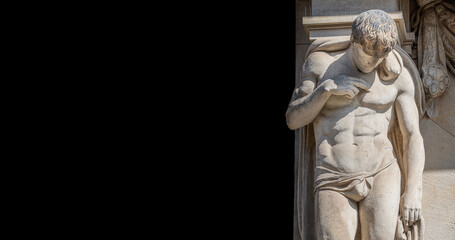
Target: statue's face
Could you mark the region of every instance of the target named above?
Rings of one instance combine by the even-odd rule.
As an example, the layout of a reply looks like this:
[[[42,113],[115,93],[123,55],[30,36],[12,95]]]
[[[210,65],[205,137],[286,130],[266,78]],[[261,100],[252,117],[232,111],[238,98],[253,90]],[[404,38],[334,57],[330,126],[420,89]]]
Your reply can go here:
[[[375,46],[370,42],[366,42],[364,45],[354,42],[352,46],[353,50],[354,60],[357,67],[360,71],[364,73],[368,73],[374,70],[387,56],[390,51],[380,43]]]

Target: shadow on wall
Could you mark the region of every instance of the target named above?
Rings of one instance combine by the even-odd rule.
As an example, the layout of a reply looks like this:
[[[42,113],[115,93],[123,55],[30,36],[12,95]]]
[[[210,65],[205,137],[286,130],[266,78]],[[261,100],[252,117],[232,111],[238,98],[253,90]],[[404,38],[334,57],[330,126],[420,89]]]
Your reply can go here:
[[[425,152],[426,158],[424,171],[431,170],[444,170],[455,169],[455,137],[445,130],[432,120],[425,116],[420,122],[420,128],[422,136],[424,140]]]

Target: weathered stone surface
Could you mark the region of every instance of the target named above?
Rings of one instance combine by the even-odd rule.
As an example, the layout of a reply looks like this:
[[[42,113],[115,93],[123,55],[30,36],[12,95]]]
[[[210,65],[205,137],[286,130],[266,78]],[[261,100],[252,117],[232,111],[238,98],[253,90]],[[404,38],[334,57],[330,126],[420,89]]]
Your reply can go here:
[[[306,45],[296,45],[296,83],[298,78],[298,77],[300,74],[301,69],[303,64],[305,55],[307,50],[309,46],[309,44],[304,44]]]
[[[408,229],[422,229],[420,220],[422,171],[424,166],[424,151],[422,138],[419,129],[419,119],[421,115],[421,95],[423,91],[417,70],[412,61],[402,49],[397,47],[398,33],[395,22],[391,16],[381,10],[367,11],[356,18],[353,25],[352,42],[347,38],[319,39],[312,43],[286,114],[288,126],[292,129],[303,129],[297,133],[300,141],[297,166],[296,203],[298,234],[302,239],[313,239],[311,225],[318,239],[356,239],[361,235],[363,239],[390,239],[408,233]],[[420,240],[421,234],[411,233]],[[365,35],[371,34],[372,39]],[[314,169],[314,179],[311,173]]]
[[[374,0],[313,0],[312,3],[312,16],[333,16],[342,15],[359,14],[365,11],[372,9],[380,9],[389,12],[398,11],[398,4],[396,0],[380,0],[382,1]]]
[[[450,74],[455,76],[455,5],[446,1],[421,1],[427,3],[416,12],[417,17],[414,23],[415,30],[419,32],[418,47],[418,65],[422,75],[422,79],[427,95],[431,98],[436,98],[444,94],[450,83]],[[436,116],[435,112],[428,115],[432,116]]]
[[[351,32],[351,27],[353,22],[357,15],[343,15],[341,16],[319,16],[303,17],[303,26],[305,27],[305,31],[311,41],[322,38],[328,38],[344,36],[350,36]],[[389,14],[394,20],[397,26],[399,37],[399,42],[401,46],[408,54],[412,54],[412,50],[411,46],[415,39],[415,36],[413,32],[407,32],[405,24],[404,17],[402,12],[391,12],[387,14]]]
[[[455,209],[455,91],[454,87],[455,79],[454,75],[455,57],[455,38],[453,25],[455,20],[455,5],[449,1],[417,0],[419,9],[414,12],[415,18],[414,27],[418,34],[417,48],[418,52],[418,64],[427,97],[426,116],[420,123],[421,132],[424,139],[426,158],[426,162],[423,177],[423,195],[422,210],[425,217],[425,239],[455,239],[455,212],[447,209]]]
[[[455,211],[452,209],[455,209],[455,169],[449,169],[429,170],[425,170],[423,177],[423,196],[422,205],[423,203],[422,213],[425,218],[425,239],[430,240],[455,239]]]
[[[303,60],[306,52],[310,44],[310,41],[302,23],[302,18],[306,16],[311,16],[311,0],[297,0],[296,3],[296,66],[295,64],[296,70],[296,82],[301,68],[303,64]]]
[[[455,169],[455,136],[451,134],[442,128],[436,123],[432,120],[425,116],[420,122],[421,133],[424,139],[425,152],[426,154],[425,171],[433,171],[442,170]]]
[[[297,0],[296,3],[296,43],[297,45],[301,45],[305,44],[309,46],[310,42],[306,33],[303,24],[302,26],[302,21],[303,17],[307,16],[311,16],[311,1],[309,0]]]
[[[453,136],[455,136],[455,79],[453,75],[449,74],[449,78],[452,84],[445,92],[442,96],[438,97],[434,104],[437,104],[438,113],[437,116],[433,116],[432,118],[438,125],[444,129]]]
[[[425,239],[435,240],[446,239],[455,239],[455,193],[455,77],[448,70],[449,84],[442,94],[437,94],[436,101],[427,101],[428,107],[434,106],[433,110],[437,110],[437,114],[432,115],[431,119],[424,115],[420,122],[420,130],[424,140],[425,152],[425,167],[423,175],[423,185],[422,214],[425,219]],[[338,18],[348,14],[357,14],[365,10],[377,8],[390,12],[395,11],[403,11],[404,27],[399,26],[399,29],[406,29],[405,34],[409,34],[411,27],[410,15],[416,12],[418,7],[432,4],[433,0],[417,0],[375,1],[364,1],[358,0],[359,4],[353,3],[357,0],[339,0],[335,1],[317,0],[297,0],[297,25],[302,24],[301,16],[328,16],[329,18],[319,18],[324,19]],[[298,199],[298,194],[303,194],[296,189],[296,207],[294,239],[315,239],[314,206],[308,203],[312,198]],[[311,187],[305,185],[313,178],[312,171],[302,171],[302,167],[314,168],[313,163],[304,162],[301,160],[308,160],[304,151],[306,145],[316,144],[303,140],[314,130],[310,128],[305,131],[296,131],[296,176],[305,178],[300,183],[296,181],[296,187]],[[296,25],[296,79],[300,78],[300,70],[309,43],[306,39],[311,36]],[[313,34],[313,40],[335,35],[350,35],[350,24],[346,24],[348,31],[341,33],[339,29],[340,21],[331,23],[320,21],[313,25],[323,31]],[[409,38],[409,42],[404,47],[407,53],[411,53],[411,43],[413,39]],[[426,43],[421,44],[422,49],[427,43],[428,47],[436,42],[428,38]],[[448,49],[455,49],[452,38],[443,44],[451,43]],[[299,219],[298,204],[305,205],[300,210],[304,217]],[[355,240],[360,240],[360,229],[358,227]],[[312,189],[302,192],[308,196],[312,195]],[[443,20],[448,21],[447,14],[440,14]],[[414,48],[416,64],[418,66],[416,50]],[[298,230],[304,226],[303,232]],[[437,34],[433,34],[434,37],[441,36]],[[452,25],[444,24],[453,28],[453,22]],[[443,2],[450,2],[450,0],[443,0]]]
[[[420,125],[421,132],[424,140],[426,160],[423,177],[423,188],[422,213],[425,218],[425,239],[433,240],[448,239],[454,239],[455,233],[455,205],[455,137],[442,128],[432,120],[426,117],[421,120]]]

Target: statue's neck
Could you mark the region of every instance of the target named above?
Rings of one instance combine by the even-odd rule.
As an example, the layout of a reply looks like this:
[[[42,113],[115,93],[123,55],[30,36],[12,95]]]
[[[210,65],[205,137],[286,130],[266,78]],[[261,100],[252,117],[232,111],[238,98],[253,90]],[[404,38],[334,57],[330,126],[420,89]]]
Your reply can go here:
[[[354,55],[352,51],[352,44],[346,51],[345,55],[344,56],[347,64],[353,71],[357,71],[360,72],[360,71],[357,66],[354,59]]]

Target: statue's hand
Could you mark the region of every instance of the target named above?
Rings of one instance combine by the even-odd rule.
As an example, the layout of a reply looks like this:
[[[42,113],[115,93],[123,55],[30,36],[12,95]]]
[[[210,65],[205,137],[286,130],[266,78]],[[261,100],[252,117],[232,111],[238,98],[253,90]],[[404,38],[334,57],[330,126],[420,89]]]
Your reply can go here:
[[[403,224],[406,225],[405,228],[406,230],[407,226],[411,226],[421,218],[421,195],[420,191],[416,190],[406,190],[402,196],[401,198],[400,207],[400,211],[401,215],[403,218]]]
[[[351,99],[355,97],[359,92],[359,88],[363,89],[367,91],[368,91],[368,87],[367,84],[364,80],[357,78],[345,75],[341,75],[333,79],[329,79],[323,82],[324,86],[324,89],[334,95],[347,95],[345,96]]]

